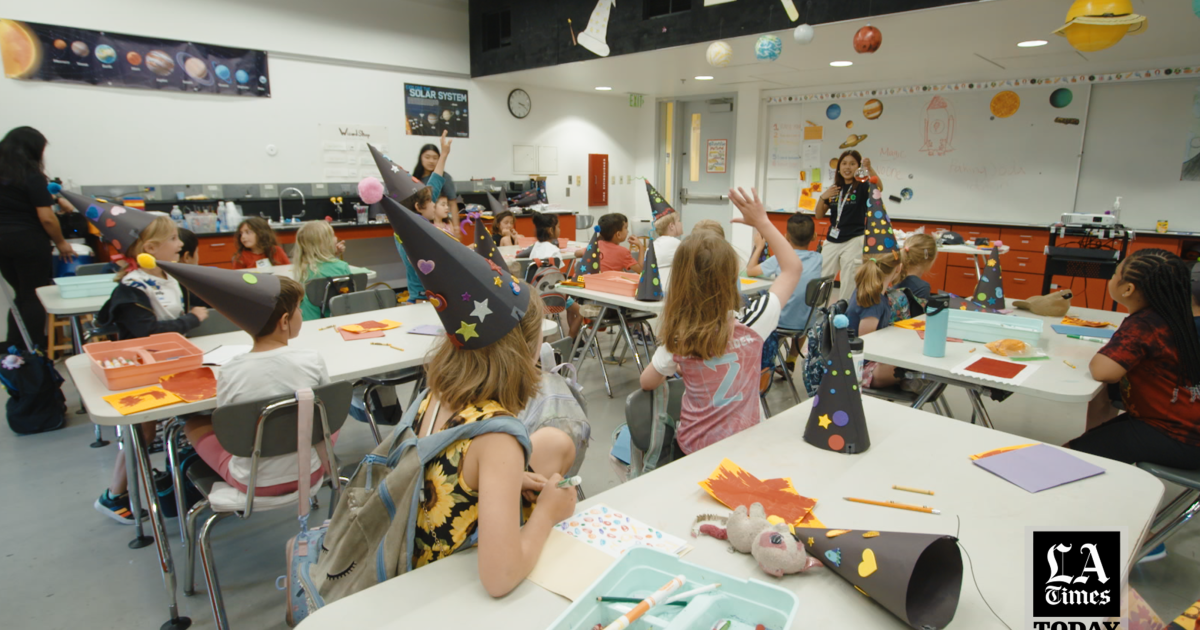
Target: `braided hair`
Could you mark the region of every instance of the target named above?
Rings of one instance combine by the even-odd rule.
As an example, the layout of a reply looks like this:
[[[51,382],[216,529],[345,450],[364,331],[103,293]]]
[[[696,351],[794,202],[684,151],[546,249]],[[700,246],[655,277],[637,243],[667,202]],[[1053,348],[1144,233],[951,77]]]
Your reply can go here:
[[[1163,249],[1144,249],[1131,254],[1123,263],[1121,280],[1134,284],[1141,293],[1149,308],[1165,320],[1174,342],[1180,361],[1184,378],[1190,383],[1193,394],[1200,388],[1200,337],[1196,330],[1191,312],[1191,293],[1188,265],[1178,256]]]

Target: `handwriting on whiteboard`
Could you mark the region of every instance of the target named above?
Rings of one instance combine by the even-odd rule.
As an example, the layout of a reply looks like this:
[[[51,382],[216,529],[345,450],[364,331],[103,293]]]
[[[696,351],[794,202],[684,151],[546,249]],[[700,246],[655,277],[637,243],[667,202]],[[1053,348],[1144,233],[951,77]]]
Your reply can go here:
[[[803,125],[799,123],[777,123],[772,125],[769,160],[769,168],[790,168],[799,169],[801,161],[801,145],[803,138]]]

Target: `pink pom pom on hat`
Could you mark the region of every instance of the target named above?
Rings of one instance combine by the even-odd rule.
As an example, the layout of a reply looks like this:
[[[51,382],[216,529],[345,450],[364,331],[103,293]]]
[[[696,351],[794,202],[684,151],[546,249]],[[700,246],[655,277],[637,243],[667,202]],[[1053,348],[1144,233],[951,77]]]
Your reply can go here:
[[[383,199],[384,187],[382,181],[374,177],[366,177],[359,182],[357,187],[359,195],[364,203],[369,205],[378,203]]]

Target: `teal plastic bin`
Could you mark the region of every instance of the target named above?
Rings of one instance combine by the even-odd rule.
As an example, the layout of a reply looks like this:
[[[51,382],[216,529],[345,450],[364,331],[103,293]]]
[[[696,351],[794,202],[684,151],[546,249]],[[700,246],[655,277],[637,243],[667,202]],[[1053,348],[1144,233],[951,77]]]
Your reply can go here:
[[[790,628],[799,606],[798,597],[790,591],[755,579],[743,579],[688,562],[668,553],[646,548],[634,548],[629,551],[600,577],[589,590],[552,623],[549,630],[591,630],[597,624],[608,625],[637,604],[598,603],[597,596],[610,596],[644,598],[656,591],[676,576],[683,575],[687,581],[675,594],[719,582],[721,588],[693,597],[686,607],[661,605],[651,610],[630,626],[631,630],[705,630],[722,627],[729,620],[729,630],[753,630],[760,624],[768,630],[782,630]]]
[[[64,299],[109,296],[117,285],[115,278],[116,274],[98,274],[85,276],[69,276],[54,278],[54,282],[58,285],[61,295]]]

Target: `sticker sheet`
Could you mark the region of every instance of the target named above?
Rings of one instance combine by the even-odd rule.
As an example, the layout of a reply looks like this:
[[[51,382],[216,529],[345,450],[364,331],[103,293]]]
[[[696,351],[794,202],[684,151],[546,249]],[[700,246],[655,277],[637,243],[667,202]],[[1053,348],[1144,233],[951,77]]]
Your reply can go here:
[[[597,505],[574,515],[559,523],[555,528],[613,557],[619,557],[630,549],[637,547],[648,547],[676,555],[682,555],[691,549],[684,540],[647,525],[605,505]]]

